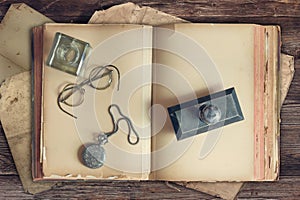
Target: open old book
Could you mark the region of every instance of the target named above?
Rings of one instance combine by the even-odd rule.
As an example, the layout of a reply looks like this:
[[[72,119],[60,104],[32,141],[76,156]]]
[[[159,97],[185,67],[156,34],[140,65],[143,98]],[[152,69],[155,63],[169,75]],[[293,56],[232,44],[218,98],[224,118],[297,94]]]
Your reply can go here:
[[[48,179],[106,179],[196,181],[257,181],[274,180],[278,178],[279,154],[279,102],[278,81],[280,34],[278,26],[264,26],[249,24],[177,24],[152,27],[143,25],[87,25],[65,24],[46,24],[33,29],[34,41],[34,105],[35,125],[33,148],[33,176],[35,180]],[[181,140],[177,140],[167,111],[168,107],[217,92],[231,87],[235,88],[244,119],[235,123]],[[58,32],[88,43],[93,48],[82,66],[82,71],[77,77],[49,65],[49,57],[53,50],[53,42]],[[79,107],[66,107],[67,112],[74,114],[75,118],[68,115],[60,110],[57,104],[58,95],[64,84],[77,83],[87,79],[96,66],[115,65],[120,73],[120,82],[116,73],[112,74],[112,84],[104,90],[96,90],[88,85],[84,86],[84,99]],[[118,131],[108,138],[108,143],[102,146],[105,152],[105,160],[102,167],[94,169],[85,166],[82,161],[82,149],[88,145],[97,143],[98,136],[113,129],[113,124],[107,108],[112,104],[117,105],[125,116],[129,118],[140,139],[137,144],[131,145],[128,141],[128,127],[122,121]],[[120,115],[115,108],[113,116]]]

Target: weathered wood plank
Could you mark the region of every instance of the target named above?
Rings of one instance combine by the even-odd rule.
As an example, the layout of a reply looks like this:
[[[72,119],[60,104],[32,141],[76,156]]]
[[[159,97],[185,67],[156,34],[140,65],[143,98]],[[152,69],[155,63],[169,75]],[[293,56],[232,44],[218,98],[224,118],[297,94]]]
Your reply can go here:
[[[281,177],[288,176],[299,176],[300,178],[300,133],[299,135],[300,129],[300,125],[290,125],[283,124],[281,127],[280,148],[280,175]]]
[[[0,176],[0,199],[48,199],[87,199],[85,198],[92,199],[175,199],[173,197],[187,199],[214,199],[211,196],[170,183],[172,185],[178,189],[170,188],[165,182],[151,181],[143,182],[135,181],[91,181],[85,182],[81,181],[76,183],[72,182],[65,182],[51,190],[34,195],[25,194],[22,190],[21,182],[17,176]]]
[[[15,199],[33,199],[33,196],[28,194],[24,193],[19,177],[15,175],[5,176],[1,175],[3,176],[0,176],[0,199],[10,200]]]
[[[176,185],[176,186],[180,191],[177,190],[168,186],[163,182],[153,182],[155,181],[148,182],[122,181],[84,182],[79,182],[75,183],[67,182],[63,183],[59,186],[51,190],[43,192],[39,194],[33,195],[26,194],[22,191],[22,187],[18,176],[0,176],[0,188],[1,198],[6,199],[59,199],[83,199],[87,198],[92,199],[169,199],[180,198],[189,200],[190,199],[214,199],[211,196],[181,187]],[[238,195],[238,199],[256,199],[258,198],[294,199],[300,196],[300,178],[291,177],[293,178],[288,178],[282,179],[276,182],[246,183]]]
[[[0,122],[0,175],[16,175],[17,173],[13,160],[12,156],[9,149],[8,144],[5,137],[1,124]]]
[[[300,104],[298,103],[294,103],[292,104],[288,104],[283,106],[281,110],[281,118],[282,124],[291,125],[295,125],[299,124],[300,114]]]
[[[300,180],[290,179],[292,180],[280,180],[276,182],[249,183],[245,184],[243,188],[241,190],[238,195],[238,199],[259,199],[257,198],[264,199],[298,199],[300,196]]]
[[[178,0],[174,2],[173,0],[164,0],[166,1],[154,0],[150,1],[132,0],[132,2],[141,5],[150,6],[173,15],[188,19],[195,19],[202,16],[221,17],[227,16],[238,17],[263,17],[267,16],[276,17],[299,17],[300,3],[296,0],[289,1],[277,0],[260,0],[236,1],[224,0],[220,1],[214,0]],[[92,15],[95,9],[105,9],[118,4],[124,3],[124,1],[118,0],[101,1],[97,0],[84,1],[84,0],[77,1],[57,0],[52,1],[52,0],[37,1],[23,0],[23,2],[36,9],[55,20],[64,17],[65,20],[70,21],[81,20]],[[5,0],[1,2],[1,12],[0,17],[3,17],[6,10],[11,3],[20,2],[17,0]]]
[[[286,98],[283,104],[281,111],[281,124],[284,125],[295,125],[300,124],[300,73],[300,59],[296,59],[295,62],[295,74]],[[298,53],[296,53],[297,55],[300,51],[299,46],[300,48],[300,44],[299,44],[296,51]],[[289,130],[292,131],[299,132],[299,128],[298,130]],[[300,40],[300,35],[299,38]]]

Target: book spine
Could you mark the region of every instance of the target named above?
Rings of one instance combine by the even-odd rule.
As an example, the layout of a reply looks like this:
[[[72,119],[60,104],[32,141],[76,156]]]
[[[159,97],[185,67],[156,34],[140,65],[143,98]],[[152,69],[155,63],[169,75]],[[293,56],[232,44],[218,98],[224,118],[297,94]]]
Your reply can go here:
[[[42,140],[41,135],[41,115],[42,87],[42,52],[43,44],[42,46],[43,34],[43,26],[34,27],[32,31],[33,37],[33,64],[32,68],[33,72],[33,92],[34,90],[33,97],[34,114],[33,127],[33,137],[32,144],[33,148],[32,155],[32,172],[33,180],[40,180],[42,177],[41,162],[42,156],[42,152],[40,148],[41,140]]]

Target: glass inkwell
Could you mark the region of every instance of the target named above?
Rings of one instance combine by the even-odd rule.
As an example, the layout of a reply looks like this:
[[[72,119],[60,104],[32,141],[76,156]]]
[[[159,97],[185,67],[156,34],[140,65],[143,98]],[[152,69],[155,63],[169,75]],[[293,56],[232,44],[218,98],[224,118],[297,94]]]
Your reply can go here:
[[[55,35],[52,47],[49,56],[48,55],[47,65],[76,76],[78,76],[79,75],[85,59],[88,55],[91,49],[91,47],[89,43],[83,41],[64,34],[59,32],[58,31]]]

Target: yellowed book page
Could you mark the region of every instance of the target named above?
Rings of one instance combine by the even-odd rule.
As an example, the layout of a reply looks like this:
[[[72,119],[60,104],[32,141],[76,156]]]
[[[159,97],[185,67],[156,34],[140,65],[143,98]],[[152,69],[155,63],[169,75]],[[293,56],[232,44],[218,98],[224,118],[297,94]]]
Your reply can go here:
[[[164,26],[170,29],[171,33],[164,33],[164,40],[159,40],[159,46],[164,46],[167,50],[155,50],[153,54],[155,62],[165,67],[157,67],[153,69],[153,104],[165,107],[153,112],[153,122],[152,132],[155,136],[152,140],[152,152],[160,152],[152,154],[152,168],[157,170],[153,175],[155,179],[182,181],[246,181],[253,180],[254,164],[254,135],[253,131],[254,121],[254,43],[254,25],[183,24],[179,24],[172,26]],[[165,109],[176,104],[222,90],[234,87],[245,119],[241,121],[183,140],[177,141],[169,118]],[[175,49],[181,46],[184,51],[178,52],[167,52],[170,47]],[[155,120],[165,112],[165,123],[160,123],[163,119]],[[153,37],[154,42],[161,37],[158,30],[157,35]],[[179,46],[175,48],[173,40],[178,42]],[[195,57],[189,56],[189,54],[196,55]],[[175,155],[176,159],[169,158]],[[189,38],[180,41],[184,37]],[[194,47],[195,44],[201,47]],[[177,32],[181,36],[176,36]]]
[[[150,137],[151,131],[149,111],[151,104],[151,59],[152,27],[136,25],[83,25],[47,24],[44,29],[44,59],[47,59],[55,33],[60,32],[90,43],[93,50],[86,66],[87,70],[96,66],[109,64],[113,64],[120,70],[121,78],[119,92],[117,88],[117,78],[114,72],[112,86],[104,90],[97,91],[88,86],[84,87],[85,91],[83,104],[73,109],[67,109],[79,118],[74,119],[59,110],[56,101],[59,89],[66,83],[76,83],[76,77],[45,65],[44,69],[43,108],[43,136],[44,140],[43,149],[43,171],[46,178],[87,178],[120,179],[147,179],[150,171]],[[139,143],[135,145],[130,145],[127,140],[127,128],[124,122],[120,124],[120,130],[108,139],[108,143],[103,146],[106,152],[106,159],[103,167],[96,169],[89,169],[81,163],[79,150],[84,144],[97,143],[96,137],[102,132],[112,131],[112,123],[108,111],[108,106],[113,103],[119,105],[121,111],[131,119],[140,137]],[[116,110],[112,111],[118,118]]]

